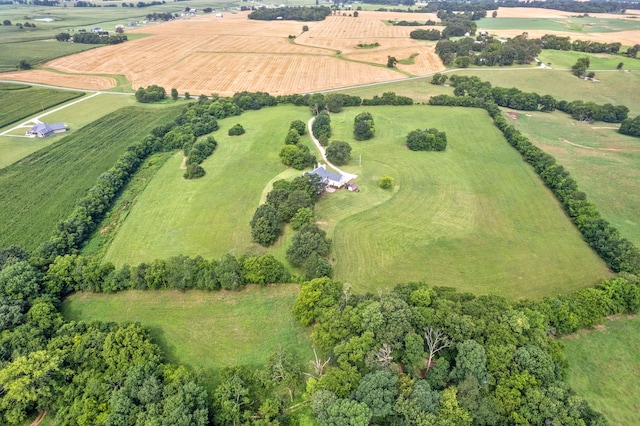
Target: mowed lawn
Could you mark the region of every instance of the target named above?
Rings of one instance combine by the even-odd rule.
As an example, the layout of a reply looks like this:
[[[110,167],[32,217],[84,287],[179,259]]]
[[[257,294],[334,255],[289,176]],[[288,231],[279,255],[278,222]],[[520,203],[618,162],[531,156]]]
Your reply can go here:
[[[125,151],[127,146],[138,141],[150,132],[153,127],[174,119],[178,111],[171,108],[132,107],[120,109],[65,137],[59,141],[28,156],[16,163],[0,170],[0,248],[15,244],[31,251],[50,237],[59,221],[66,218],[72,211],[77,202],[95,183],[98,176],[111,167]]]
[[[604,327],[589,331],[582,331],[577,334],[564,338],[565,354],[569,364],[566,380],[576,393],[586,399],[594,409],[603,413],[611,425],[640,425],[640,402],[637,397],[640,393],[640,317],[625,317],[605,322]]]
[[[303,172],[292,171],[281,164],[279,155],[291,122],[297,119],[305,121],[311,116],[307,107],[279,106],[244,113],[240,116],[220,120],[220,129],[212,134],[218,142],[218,148],[202,165],[206,172],[205,177],[195,180],[183,179],[184,170],[180,168],[183,159],[182,152],[176,153],[159,171],[136,202],[108,249],[105,259],[119,265],[126,263],[133,264],[176,255],[201,255],[207,258],[218,258],[229,252],[239,255],[265,253],[265,249],[251,241],[251,230],[249,224],[265,190],[277,177],[290,178]],[[247,132],[243,136],[228,137],[228,129],[239,122]],[[275,250],[284,243],[282,239],[276,246]]]
[[[560,112],[549,113],[535,112],[524,114],[518,114],[517,120],[508,119],[538,146],[556,157],[559,163],[565,166],[577,181],[580,187],[597,206],[603,217],[620,230],[622,236],[640,246],[640,194],[638,190],[640,179],[640,139],[617,133],[617,124],[597,122],[592,124],[575,121],[569,116]]]
[[[492,123],[484,110],[425,106],[408,107],[373,107],[350,109],[332,117],[333,139],[348,141],[353,145],[352,164],[345,170],[358,174],[359,194],[342,191],[324,196],[317,206],[318,219],[332,237],[335,278],[351,284],[358,293],[392,288],[396,283],[423,280],[432,285],[444,285],[479,294],[496,293],[513,299],[534,298],[571,291],[592,285],[609,274],[605,266],[584,242],[559,205],[534,172],[507,143]],[[449,143],[446,152],[413,152],[405,148],[406,135],[411,130],[432,127],[446,132]],[[365,109],[375,117],[376,138],[358,143],[352,139],[353,117]],[[384,191],[376,186],[382,175],[395,177],[394,192]]]
[[[265,287],[249,286],[242,290],[233,292],[175,291],[129,291],[110,294],[76,293],[63,303],[62,312],[66,320],[105,321],[137,321],[150,328],[153,340],[160,345],[169,362],[185,364],[195,370],[204,372],[211,390],[221,368],[237,365],[260,366],[277,347],[281,346],[297,353],[304,365],[313,357],[311,343],[304,329],[292,316],[291,310],[299,289],[297,285],[286,284]]]

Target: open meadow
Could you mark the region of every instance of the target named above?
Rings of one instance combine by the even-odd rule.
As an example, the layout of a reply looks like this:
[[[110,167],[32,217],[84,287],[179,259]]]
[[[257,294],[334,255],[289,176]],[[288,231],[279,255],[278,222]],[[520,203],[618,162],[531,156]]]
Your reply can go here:
[[[208,174],[198,180],[184,180],[181,166],[183,159],[182,151],[173,155],[158,172],[135,203],[107,251],[105,260],[120,265],[126,263],[135,264],[180,254],[189,255],[201,255],[207,258],[218,258],[230,251],[238,255],[246,253],[262,253],[265,249],[251,241],[250,221],[266,187],[277,178],[291,177],[291,171],[281,164],[278,154],[284,142],[291,120],[306,120],[312,115],[307,107],[279,106],[245,113],[219,121],[220,129],[212,134],[218,142],[218,148],[202,165]],[[239,122],[247,132],[243,135],[234,137],[227,136],[228,129]]]
[[[97,120],[77,131],[5,168],[0,170],[0,246],[4,247],[15,244],[31,251],[51,236],[58,222],[70,214],[79,198],[94,185],[97,177],[113,165],[116,159],[122,155],[127,146],[141,139],[154,127],[174,118],[177,112],[170,108],[146,107],[132,107],[120,109]]]
[[[526,114],[516,113],[517,119],[510,119],[511,123],[535,144],[551,154],[574,176],[581,188],[596,205],[604,217],[620,230],[621,235],[640,246],[640,195],[638,191],[638,182],[640,182],[640,144],[637,138],[619,134],[616,130],[618,126],[600,122],[594,123],[577,122],[563,112],[546,113],[535,112]]]
[[[335,275],[338,280],[350,283],[357,293],[392,287],[399,279],[405,282],[423,280],[432,285],[444,285],[479,294],[496,293],[514,299],[564,293],[593,284],[608,274],[603,264],[586,245],[551,194],[544,188],[535,174],[503,139],[483,110],[417,106],[413,107],[368,107],[376,122],[376,137],[369,141],[357,142],[351,137],[353,117],[363,109],[350,109],[333,117],[334,139],[348,141],[354,148],[351,165],[345,169],[359,175],[357,181],[362,191],[356,194],[343,191],[323,197],[317,207],[318,220],[325,225],[334,241]],[[444,153],[412,152],[405,147],[406,134],[411,130],[432,127],[447,132],[448,146]],[[391,195],[376,187],[378,180],[385,174],[395,178],[395,190]]]
[[[334,240],[333,254],[336,279],[350,283],[358,293],[393,286],[401,276],[403,281],[424,280],[433,285],[447,285],[479,294],[498,293],[515,299],[525,297],[536,298],[589,286],[608,275],[607,269],[582,240],[557,203],[531,170],[507,144],[482,110],[414,106],[410,107],[371,107],[378,134],[369,142],[354,142],[351,134],[353,117],[363,109],[348,109],[332,116],[333,139],[349,141],[353,146],[352,161],[346,169],[360,176],[357,181],[362,190],[357,194],[344,191],[325,195],[317,205],[317,221]],[[230,251],[236,253],[260,253],[266,250],[251,242],[249,222],[268,183],[285,170],[277,157],[288,123],[294,119],[305,119],[309,112],[303,108],[275,107],[224,120],[220,131],[213,133],[220,143],[218,149],[203,165],[208,174],[197,181],[185,181],[180,170],[181,155],[177,154],[164,165],[136,202],[107,250],[106,260],[118,265],[131,264],[182,254],[217,258]],[[449,147],[446,153],[415,153],[404,148],[404,139],[410,130],[434,126],[449,134]],[[378,189],[377,182],[384,173],[396,178],[396,191],[392,193]],[[238,121],[248,130],[239,138],[226,137],[225,130]],[[283,261],[286,239],[282,239],[270,251]]]
[[[196,371],[204,373],[207,387],[212,390],[222,368],[237,365],[245,365],[256,368],[263,364],[271,353],[281,345],[297,354],[304,364],[314,358],[307,332],[292,316],[291,309],[299,289],[297,285],[275,285],[266,287],[250,286],[240,291],[232,292],[226,291],[208,292],[191,290],[186,292],[170,291],[131,291],[109,294],[77,293],[66,300],[62,309],[65,319],[91,321],[138,321],[150,328],[152,337],[161,347],[169,362],[184,364]]]
[[[585,398],[594,409],[602,412],[612,425],[634,425],[640,423],[640,403],[637,397],[640,393],[640,317],[616,317],[593,330],[586,330],[562,339],[569,367],[567,375],[567,383],[581,396]]]

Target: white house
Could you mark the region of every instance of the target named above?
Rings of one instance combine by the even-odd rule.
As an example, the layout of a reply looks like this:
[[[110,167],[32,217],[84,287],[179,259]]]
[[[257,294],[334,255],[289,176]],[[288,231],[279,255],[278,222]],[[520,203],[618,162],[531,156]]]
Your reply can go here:
[[[26,132],[26,136],[31,137],[46,137],[53,134],[65,132],[67,129],[65,124],[63,123],[45,124],[47,123],[38,123],[33,126]]]
[[[320,176],[322,180],[322,182],[329,186],[336,188],[340,188],[346,184],[350,179],[349,177],[336,173],[327,170],[325,165],[321,164],[316,168],[308,173],[313,174]]]

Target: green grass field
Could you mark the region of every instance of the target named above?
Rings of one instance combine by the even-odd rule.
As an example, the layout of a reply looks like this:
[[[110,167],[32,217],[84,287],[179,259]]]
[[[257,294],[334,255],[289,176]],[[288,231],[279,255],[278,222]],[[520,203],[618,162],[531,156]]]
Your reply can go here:
[[[72,91],[22,85],[5,83],[0,86],[0,128],[16,122],[37,113],[42,112],[52,107],[82,96],[83,92]]]
[[[355,142],[351,137],[353,117],[363,109],[353,109],[332,118],[333,139],[349,141],[354,148],[352,166],[345,169],[357,174],[360,193],[341,192],[325,196],[317,206],[317,217],[325,225],[334,241],[335,275],[337,279],[351,284],[356,292],[374,291],[402,282],[424,280],[433,285],[446,285],[478,294],[497,293],[513,299],[569,292],[591,285],[608,274],[603,264],[585,244],[552,195],[544,188],[535,174],[503,139],[483,110],[419,106],[415,107],[368,107],[376,123],[376,137],[371,141]],[[407,133],[413,129],[435,127],[447,133],[449,144],[445,153],[411,152],[404,145]],[[378,189],[377,182],[385,173],[395,178],[396,186],[392,193]]]
[[[529,30],[544,30],[564,32],[589,33],[596,32],[614,32],[640,29],[640,21],[636,20],[588,17],[546,18],[500,18],[499,13],[497,18],[485,18],[478,21],[477,24],[478,28],[484,30],[492,30],[521,29],[523,32]],[[574,38],[579,38],[579,34],[575,34]]]
[[[137,321],[150,328],[154,341],[160,345],[169,361],[184,364],[197,371],[203,371],[206,375],[208,387],[212,389],[221,368],[236,365],[248,365],[256,367],[264,363],[269,355],[280,345],[297,353],[304,364],[314,356],[306,331],[293,318],[291,310],[299,288],[295,285],[279,285],[267,287],[250,286],[238,292],[168,291],[155,291],[151,292],[131,291],[109,294],[77,293],[66,300],[61,309],[66,320]]]
[[[620,230],[622,235],[640,246],[640,219],[638,215],[640,208],[640,195],[637,190],[640,180],[640,139],[619,134],[616,129],[619,125],[599,122],[593,124],[577,122],[561,112],[547,113],[536,112],[518,115],[518,120],[509,120],[538,146],[555,156],[559,163],[565,166],[577,181],[580,187],[596,205],[604,217]]]
[[[566,381],[578,394],[586,399],[594,409],[603,413],[611,425],[640,425],[640,403],[637,397],[640,393],[640,319],[636,317],[622,317],[605,323],[604,328],[588,331],[582,331],[575,335],[564,338],[565,354],[570,364]]]
[[[349,141],[354,148],[352,166],[346,169],[359,175],[360,193],[340,192],[325,196],[316,207],[319,223],[333,237],[336,278],[351,284],[357,292],[371,291],[403,281],[426,280],[433,285],[449,285],[477,293],[499,293],[513,298],[532,297],[569,292],[592,284],[608,275],[605,266],[585,244],[550,193],[543,188],[535,174],[506,143],[482,110],[416,107],[371,107],[378,133],[373,141],[354,142],[351,135],[353,118],[362,109],[349,109],[332,117],[333,139]],[[224,120],[221,130],[214,134],[220,143],[217,151],[203,164],[208,173],[203,179],[191,182],[182,180],[181,154],[177,154],[164,165],[136,202],[107,250],[105,260],[119,264],[140,262],[182,254],[216,258],[230,251],[239,254],[265,252],[263,248],[250,242],[249,222],[265,188],[283,169],[277,157],[288,124],[294,119],[304,119],[308,113],[305,108],[277,107]],[[434,126],[448,133],[450,144],[447,153],[414,153],[404,148],[404,138],[411,129]],[[392,193],[377,188],[377,181],[385,173],[396,178],[396,191]],[[244,126],[248,133],[237,139],[226,137],[226,129],[237,122]],[[281,238],[277,245],[268,250],[284,260],[287,238]]]
[[[215,152],[202,164],[207,173],[203,178],[190,181],[183,179],[184,170],[180,168],[182,161],[182,152],[176,153],[159,171],[135,203],[107,251],[105,260],[119,264],[128,263],[132,264],[180,254],[189,255],[199,254],[208,258],[217,258],[229,252],[240,253],[263,253],[265,249],[251,241],[249,222],[258,206],[265,187],[282,172],[289,169],[282,165],[278,156],[291,121],[298,119],[305,121],[310,117],[309,109],[289,106],[279,106],[245,113],[240,116],[220,120],[220,129],[212,134],[219,143]],[[236,123],[241,123],[247,132],[242,136],[232,137],[227,136],[228,129]]]
[[[579,58],[588,57],[590,61],[589,70],[616,70],[617,65],[621,62],[624,64],[622,69],[640,69],[640,60],[626,57],[621,55],[601,54],[593,54],[581,52],[552,50],[548,49],[543,49],[538,57],[543,63],[548,64],[550,63],[552,68],[571,68]],[[596,78],[601,77],[597,73]]]
[[[33,249],[50,237],[58,221],[67,217],[80,197],[92,186],[99,175],[113,165],[116,159],[123,153],[127,146],[143,137],[155,126],[174,118],[178,112],[171,108],[152,108],[139,107],[121,109],[98,120],[80,130],[0,171],[0,246],[19,245],[28,250]]]

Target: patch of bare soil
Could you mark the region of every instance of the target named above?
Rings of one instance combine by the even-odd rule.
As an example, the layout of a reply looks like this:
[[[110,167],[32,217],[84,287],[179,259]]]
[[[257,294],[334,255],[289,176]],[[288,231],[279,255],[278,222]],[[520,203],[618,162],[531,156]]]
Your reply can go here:
[[[41,421],[43,420],[47,413],[48,412],[44,411],[40,413],[36,418],[30,425],[31,426],[38,426]]]

